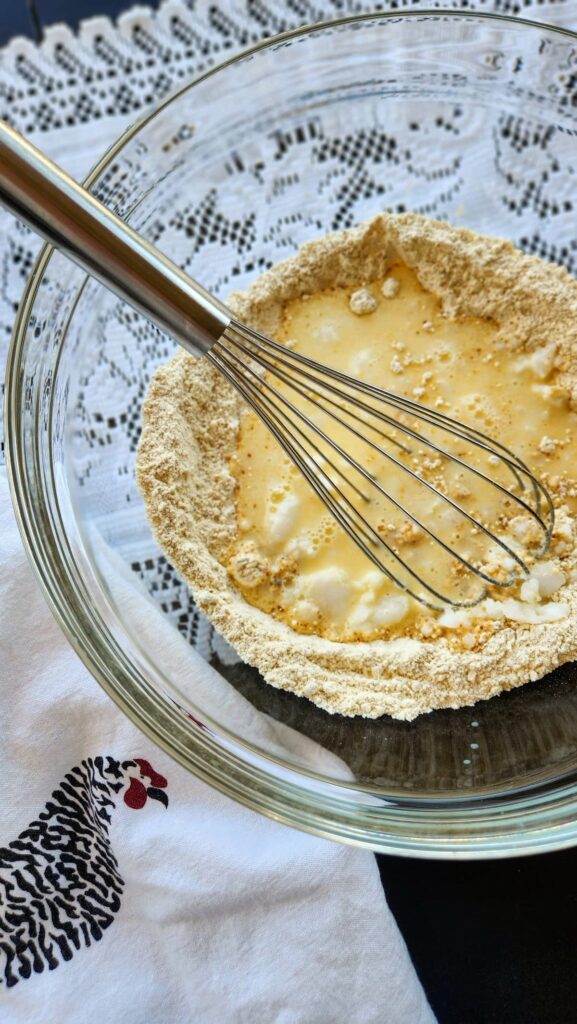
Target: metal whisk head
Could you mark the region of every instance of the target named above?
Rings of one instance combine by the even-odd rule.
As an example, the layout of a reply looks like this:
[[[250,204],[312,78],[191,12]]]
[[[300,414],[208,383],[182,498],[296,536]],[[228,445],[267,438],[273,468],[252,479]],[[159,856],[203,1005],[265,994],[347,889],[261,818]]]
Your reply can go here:
[[[356,379],[295,352],[233,319],[206,355],[261,418],[333,516],[375,566],[403,590],[430,608],[471,607],[486,597],[488,584],[507,588],[530,572],[528,562],[543,555],[549,545],[554,521],[553,504],[546,489],[516,454],[481,432],[424,405]]]

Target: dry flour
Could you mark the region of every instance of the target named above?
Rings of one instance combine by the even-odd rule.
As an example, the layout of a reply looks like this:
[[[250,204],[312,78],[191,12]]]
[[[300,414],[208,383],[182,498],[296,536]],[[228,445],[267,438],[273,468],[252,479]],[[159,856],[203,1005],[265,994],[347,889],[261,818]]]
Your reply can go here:
[[[138,481],[155,534],[170,560],[188,581],[199,605],[247,663],[257,666],[270,684],[303,695],[330,712],[371,717],[387,714],[407,720],[436,708],[468,705],[536,678],[577,656],[577,556],[574,542],[567,543],[568,516],[562,512],[563,536],[557,539],[558,560],[567,582],[559,593],[569,613],[558,621],[527,624],[496,617],[470,650],[441,628],[433,628],[431,635],[346,643],[301,634],[247,603],[236,589],[220,560],[236,533],[235,482],[228,463],[236,448],[242,400],[209,363],[181,352],[155,374],[144,408],[142,436],[138,454]],[[400,260],[415,271],[423,287],[440,297],[445,315],[490,318],[500,326],[498,338],[525,357],[556,370],[556,385],[568,390],[577,408],[577,283],[564,270],[518,252],[506,241],[486,238],[414,215],[382,215],[355,229],[331,235],[303,247],[297,255],[262,275],[246,293],[234,293],[228,303],[238,317],[272,336],[279,327],[286,301],[334,286],[362,290]],[[547,481],[558,508],[574,483],[564,478]]]

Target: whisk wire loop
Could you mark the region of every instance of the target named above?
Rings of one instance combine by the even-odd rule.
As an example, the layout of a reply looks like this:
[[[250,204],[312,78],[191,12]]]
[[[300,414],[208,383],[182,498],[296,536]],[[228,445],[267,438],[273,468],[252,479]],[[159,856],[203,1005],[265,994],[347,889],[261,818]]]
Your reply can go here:
[[[229,361],[216,346],[207,356],[236,388],[265,424],[293,462],[302,473],[335,519],[377,568],[392,582],[421,603],[434,610],[442,610],[444,604],[436,605],[411,588],[406,582],[396,575],[379,559],[374,550],[375,545],[381,545],[419,583],[430,593],[444,603],[445,598],[432,587],[417,573],[401,559],[391,546],[366,522],[352,502],[331,479],[322,467],[315,464],[315,470],[311,466],[311,460],[305,448],[277,412],[268,396],[263,400],[262,392],[245,378],[246,366],[240,374],[238,364]],[[345,509],[335,500],[335,493],[341,500]],[[469,606],[464,601],[460,606]],[[304,432],[297,428],[303,436]]]
[[[321,364],[233,320],[207,356],[241,394],[260,417],[334,517],[366,555],[389,579],[428,607],[472,607],[486,596],[486,587],[472,600],[459,600],[441,592],[392,547],[331,476],[329,469],[370,508],[370,488],[374,489],[403,516],[461,566],[487,584],[510,588],[522,573],[528,576],[529,568],[515,549],[455,500],[382,446],[386,441],[408,456],[412,453],[411,443],[417,443],[488,485],[531,517],[544,534],[540,555],[549,545],[554,519],[553,506],[548,492],[519,457],[475,428],[460,423],[442,413]],[[507,579],[497,578],[448,543],[384,487],[377,478],[270,380],[276,380],[368,446],[374,452],[445,504],[475,531],[481,533],[515,564]],[[502,483],[391,414],[390,409],[406,417],[412,417],[465,443],[509,468],[518,487],[526,493],[528,483],[537,508]],[[384,424],[408,440],[408,445],[376,424]],[[378,554],[379,549],[393,560],[396,570],[391,569]],[[359,486],[351,477],[351,470],[364,482]],[[347,473],[336,463],[335,456],[348,467]],[[540,513],[543,499],[548,521]],[[384,411],[369,402],[384,404]],[[382,443],[368,436],[371,430]],[[416,583],[426,594],[413,588]]]
[[[454,548],[447,544],[409,510],[384,489],[376,479],[332,438],[284,396],[272,387],[253,370],[245,365],[244,368],[258,379],[260,388],[264,391],[270,390],[289,412],[299,417],[306,426],[330,446],[351,466],[356,469],[363,478],[368,481],[405,516],[466,568],[475,572],[489,584],[507,585],[477,568]],[[417,476],[389,453],[342,420],[329,410],[325,410],[329,415],[380,454],[396,467],[407,472],[417,479]],[[475,527],[490,536],[488,529],[428,481],[418,478],[420,482],[436,496],[444,499],[457,511],[461,513]],[[362,523],[370,529],[375,540],[389,551],[416,578],[424,582],[384,541],[382,537],[359,515]],[[495,538],[505,553],[514,559],[522,570],[528,572],[523,562],[512,549],[498,538]],[[296,385],[293,390],[307,399],[308,394]],[[443,601],[443,596],[431,587],[431,591]],[[459,606],[470,605],[470,602],[459,602]],[[267,402],[269,416],[272,410]],[[264,361],[266,368],[272,365]],[[510,585],[516,577],[511,576]],[[291,423],[295,426],[294,421],[289,417]],[[340,493],[344,500],[348,500]],[[283,374],[280,379],[285,379]],[[298,431],[305,436],[303,431]]]
[[[448,496],[421,477],[407,466],[401,463],[381,447],[375,444],[366,435],[362,434],[325,407],[326,397],[313,389],[304,390],[285,372],[279,370],[276,364],[257,351],[255,357],[261,366],[269,371],[308,401],[312,401],[311,394],[315,397],[320,408],[337,422],[361,439],[395,465],[402,469],[414,479],[418,479],[433,493],[466,518],[476,528],[489,535],[488,529]],[[542,525],[541,516],[519,496],[515,495],[502,485],[485,474],[434,443],[429,439],[406,426],[402,426],[392,418],[351,396],[345,394],[332,386],[322,382],[322,386],[339,395],[342,399],[351,401],[358,407],[397,428],[401,428],[409,437],[425,445],[438,454],[472,473],[480,479],[496,488],[504,495],[516,501],[523,510]],[[498,537],[492,535],[495,542],[508,556],[513,558],[524,572],[529,572],[522,561],[510,547]],[[471,442],[493,455],[494,449],[486,444],[475,440]],[[398,505],[396,506],[427,532],[426,528],[416,521],[410,512]],[[400,445],[395,439],[381,433],[381,436],[391,441],[404,450],[410,452],[404,445]],[[331,399],[331,404],[339,408],[342,413],[351,416],[350,410],[335,403]],[[393,501],[390,495],[371,478],[383,495]],[[361,474],[366,476],[363,467],[354,462],[355,467]],[[307,425],[318,432],[318,427],[307,418]],[[243,346],[235,339],[229,339],[244,352]],[[349,382],[355,385],[364,383],[347,378]],[[317,378],[307,373],[308,378],[318,383]],[[346,453],[339,452],[347,461],[351,461]],[[334,446],[332,441],[323,434],[323,439]],[[287,360],[280,359],[279,362],[290,366]],[[491,583],[498,582],[491,578],[485,577]],[[367,423],[355,415],[354,419]],[[370,386],[374,392],[378,393],[378,389]],[[454,429],[450,433],[457,434]],[[505,457],[502,461],[509,462]],[[375,429],[371,424],[371,429]]]

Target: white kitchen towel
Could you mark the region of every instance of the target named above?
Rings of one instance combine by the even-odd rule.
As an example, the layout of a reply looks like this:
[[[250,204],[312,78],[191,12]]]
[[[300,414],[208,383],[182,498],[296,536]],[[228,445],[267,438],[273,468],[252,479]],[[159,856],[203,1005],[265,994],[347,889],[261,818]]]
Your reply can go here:
[[[25,557],[9,501],[6,472],[0,468],[0,711],[2,800],[0,818],[0,1018],[4,1024],[158,1024],[380,1024],[430,1024],[435,1021],[384,896],[375,859],[368,853],[302,834],[249,811],[201,783],[154,746],[121,714],[89,675],[55,623]],[[167,626],[195,672],[214,673],[188,644]],[[143,593],[143,612],[156,630],[160,614]]]

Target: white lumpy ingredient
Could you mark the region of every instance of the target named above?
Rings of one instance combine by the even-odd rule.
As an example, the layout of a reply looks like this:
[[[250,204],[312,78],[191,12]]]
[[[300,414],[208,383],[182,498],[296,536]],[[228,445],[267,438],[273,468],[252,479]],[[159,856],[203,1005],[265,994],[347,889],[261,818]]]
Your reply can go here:
[[[400,282],[394,276],[388,276],[385,280],[380,291],[385,298],[390,299],[396,297],[400,289]]]
[[[289,535],[296,521],[299,509],[300,503],[296,495],[289,493],[276,504],[269,507],[267,515],[267,528],[270,539],[273,543],[280,543]]]
[[[552,371],[554,366],[556,351],[556,344],[550,344],[539,348],[533,352],[518,359],[516,363],[516,368],[521,371],[528,370],[541,380],[546,380]]]
[[[346,615],[352,592],[352,587],[348,575],[344,570],[333,567],[329,567],[300,577],[298,586],[303,598],[313,602],[323,615],[329,616],[335,619],[341,619]]]
[[[349,302],[350,310],[356,315],[360,316],[372,313],[377,307],[377,300],[368,288],[361,288],[352,293]]]

